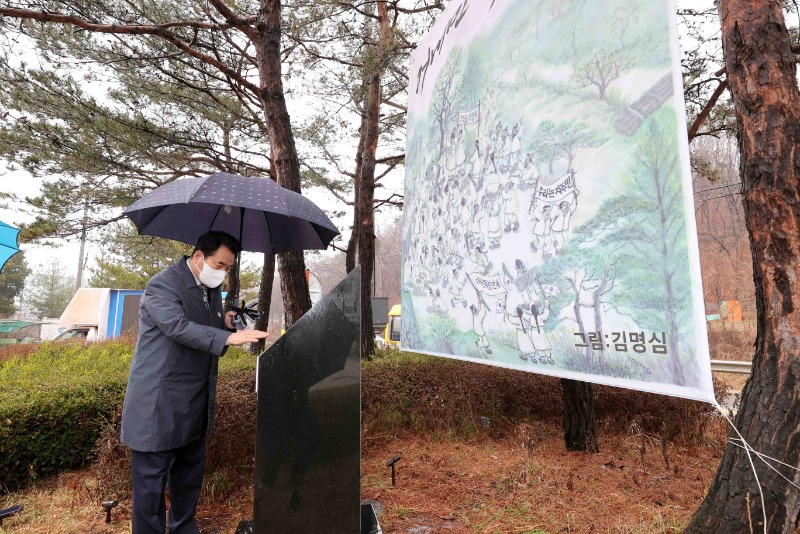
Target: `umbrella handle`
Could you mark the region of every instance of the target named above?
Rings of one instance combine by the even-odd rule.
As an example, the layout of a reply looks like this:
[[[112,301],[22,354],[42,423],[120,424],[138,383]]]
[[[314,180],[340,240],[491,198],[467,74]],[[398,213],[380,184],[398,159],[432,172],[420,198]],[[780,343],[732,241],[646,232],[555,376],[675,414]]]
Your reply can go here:
[[[254,321],[263,315],[263,311],[259,311],[253,308],[245,307],[233,307],[232,310],[236,313],[232,319],[232,322],[238,331],[247,328],[246,317]]]

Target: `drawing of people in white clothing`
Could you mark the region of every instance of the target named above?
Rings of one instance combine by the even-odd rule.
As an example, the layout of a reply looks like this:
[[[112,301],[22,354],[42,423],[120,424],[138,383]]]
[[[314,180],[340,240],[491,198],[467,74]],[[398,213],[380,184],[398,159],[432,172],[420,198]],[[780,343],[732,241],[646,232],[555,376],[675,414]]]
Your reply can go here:
[[[510,145],[510,165],[515,166],[520,162],[522,150],[522,139],[523,131],[522,119],[512,129]]]
[[[499,152],[498,161],[504,165],[508,165],[510,160],[511,150],[511,146],[512,140],[508,130],[507,125],[503,130],[498,144],[496,152]]]
[[[518,165],[520,176],[520,190],[524,191],[531,188],[535,191],[538,183],[538,170],[533,161],[533,156],[529,153],[523,162]]]
[[[492,350],[486,336],[486,332],[483,324],[489,309],[483,298],[482,294],[478,293],[479,302],[477,306],[475,304],[469,305],[473,316],[473,329],[477,337],[475,343],[480,351],[488,355],[492,355]]]
[[[443,211],[441,207],[437,211],[437,220],[436,235],[441,236],[446,233],[447,225],[447,216]]]
[[[464,132],[463,128],[459,128],[457,134],[455,142],[455,169],[460,170],[463,168],[466,161],[466,152],[464,146],[463,140],[464,136]]]
[[[575,190],[570,200],[563,200],[559,202],[557,212],[552,222],[551,227],[553,238],[553,243],[556,255],[558,256],[562,254],[566,236],[570,223],[571,218],[577,207],[577,202],[579,191]]]
[[[483,219],[485,216],[485,212],[481,209],[481,205],[479,202],[475,202],[472,206],[472,211],[468,235],[469,239],[479,240],[482,236],[483,232],[481,227]]]
[[[456,132],[454,129],[451,134],[445,148],[446,160],[445,167],[448,174],[452,173],[456,167]]]
[[[519,354],[519,358],[524,361],[532,360],[535,364],[535,354],[536,350],[530,335],[531,326],[528,317],[524,314],[522,306],[517,306],[512,314],[506,311],[506,317],[510,324],[515,325]]]
[[[464,185],[469,184],[469,180],[465,176],[465,171],[463,168],[458,171],[459,177],[450,184],[449,209],[449,213],[453,224],[458,225],[460,222],[459,218],[460,214],[459,206],[464,194]]]
[[[530,245],[532,252],[542,251],[542,259],[546,261],[553,255],[550,253],[551,243],[552,205],[546,202],[539,211],[538,207],[538,203],[535,196],[531,203],[532,219],[534,222],[532,232],[534,238]]]
[[[530,306],[530,311],[532,318],[530,322],[530,336],[536,356],[539,358],[539,362],[545,364],[554,364],[555,362],[552,357],[552,348],[547,335],[544,329],[544,324],[548,319],[550,315],[550,306],[549,299],[545,299],[543,304],[537,304],[535,303]]]
[[[478,201],[478,193],[471,180],[467,179],[461,193],[461,215],[460,215],[462,224],[466,224],[470,219],[472,206]]]
[[[505,185],[502,191],[502,195],[504,207],[504,220],[505,226],[504,231],[505,233],[514,232],[518,232],[519,228],[518,215],[517,217],[518,204],[513,182],[510,179]]]
[[[469,161],[470,165],[470,170],[469,177],[477,189],[479,181],[482,177],[483,171],[483,157],[481,152],[479,140],[475,139],[475,149],[473,152]]]
[[[503,234],[503,230],[501,224],[501,212],[502,206],[500,200],[500,193],[498,184],[490,184],[487,189],[487,193],[485,199],[485,206],[489,214],[488,223],[487,236],[490,242],[489,249],[495,249],[500,247],[500,241]]]
[[[526,280],[519,278],[514,278],[504,263],[503,265],[501,282],[505,291],[505,299],[501,312],[505,314],[505,319],[516,328],[518,350],[520,359],[526,361],[534,357],[535,350],[529,334],[530,330],[530,318],[524,314],[522,310],[529,310],[529,294],[525,286]],[[519,266],[516,271],[519,272]]]
[[[483,247],[483,243],[477,243],[472,250],[470,258],[483,275],[487,275],[494,264],[489,259]]]
[[[403,265],[403,282],[402,287],[403,291],[409,292],[413,290],[413,285],[415,273],[414,272],[414,263],[413,256],[409,255],[405,261]]]
[[[455,265],[457,269],[461,269],[463,265],[463,243],[459,232],[457,228],[451,228],[451,237],[446,244],[447,248],[448,258],[447,263],[450,265]]]
[[[452,276],[453,278],[451,288],[451,307],[456,307],[457,304],[461,304],[462,307],[466,308],[467,302],[463,297],[463,289],[467,280],[460,277],[459,267],[452,270]]]

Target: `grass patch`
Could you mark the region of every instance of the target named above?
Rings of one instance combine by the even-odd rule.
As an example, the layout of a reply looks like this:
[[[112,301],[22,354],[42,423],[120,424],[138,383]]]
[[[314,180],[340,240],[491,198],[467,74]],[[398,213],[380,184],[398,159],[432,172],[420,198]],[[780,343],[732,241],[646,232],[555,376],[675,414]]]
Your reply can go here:
[[[134,346],[130,340],[115,339],[96,343],[56,342],[28,346],[0,362],[0,493],[32,483],[44,477],[85,465],[93,456],[92,452],[101,433],[118,432],[117,422],[124,397]],[[231,348],[220,361],[220,374],[251,373],[255,368],[255,357],[241,349]]]

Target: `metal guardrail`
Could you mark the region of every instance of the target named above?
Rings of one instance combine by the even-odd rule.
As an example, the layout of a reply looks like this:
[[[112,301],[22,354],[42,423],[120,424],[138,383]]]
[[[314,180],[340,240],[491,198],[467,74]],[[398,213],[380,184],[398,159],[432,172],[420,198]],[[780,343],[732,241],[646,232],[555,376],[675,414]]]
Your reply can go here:
[[[747,375],[751,374],[752,368],[752,362],[742,361],[714,360],[711,360],[711,369],[715,372],[739,374],[745,374]]]

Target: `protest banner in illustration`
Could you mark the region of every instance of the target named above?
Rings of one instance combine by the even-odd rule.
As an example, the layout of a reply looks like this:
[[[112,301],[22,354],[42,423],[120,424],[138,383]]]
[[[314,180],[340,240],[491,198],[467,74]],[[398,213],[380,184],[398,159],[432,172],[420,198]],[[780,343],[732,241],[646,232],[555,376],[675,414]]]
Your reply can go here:
[[[410,65],[405,207],[403,233],[402,346],[407,350],[713,402],[693,206],[674,4],[664,0],[549,1],[537,0],[452,0],[428,37],[418,46]]]

